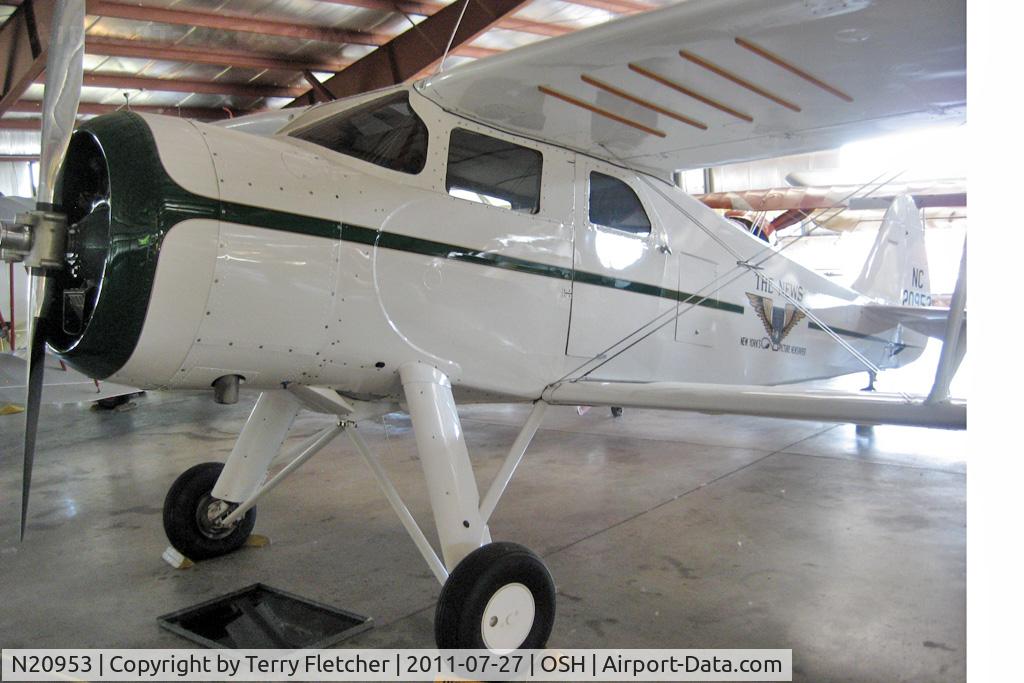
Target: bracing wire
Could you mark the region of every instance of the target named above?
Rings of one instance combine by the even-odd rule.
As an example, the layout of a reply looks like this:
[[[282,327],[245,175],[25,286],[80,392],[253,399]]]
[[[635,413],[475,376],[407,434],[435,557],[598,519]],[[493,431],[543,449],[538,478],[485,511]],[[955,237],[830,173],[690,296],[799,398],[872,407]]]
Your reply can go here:
[[[752,270],[760,270],[765,263],[809,235],[822,228],[847,210],[846,202],[869,186],[876,185],[861,196],[868,197],[903,174],[902,170],[881,181],[884,172],[876,176],[826,208],[821,215],[835,209],[835,213],[823,220],[815,219],[815,226],[796,239],[778,249],[767,246],[745,260],[718,237],[712,230],[641,174],[640,179],[652,190],[672,205],[736,259],[736,266],[706,284],[682,303],[688,304],[685,309],[664,311],[575,368],[552,384],[554,385],[567,381],[575,382],[585,379],[595,371],[684,315],[709,299],[711,294],[703,294],[707,289],[713,292],[719,288],[731,284]],[[877,372],[878,368],[816,316],[783,291],[783,296],[789,299],[824,331],[870,370]],[[628,341],[652,325],[657,325],[613,354],[615,348]],[[588,369],[578,377],[572,377],[591,364],[596,362],[595,366]],[[755,263],[751,263],[763,254],[767,256]],[[724,278],[729,278],[726,282],[718,284]]]
[[[442,72],[444,68],[444,65],[464,16],[470,2],[470,0],[465,0],[463,6],[449,39],[435,74]]]

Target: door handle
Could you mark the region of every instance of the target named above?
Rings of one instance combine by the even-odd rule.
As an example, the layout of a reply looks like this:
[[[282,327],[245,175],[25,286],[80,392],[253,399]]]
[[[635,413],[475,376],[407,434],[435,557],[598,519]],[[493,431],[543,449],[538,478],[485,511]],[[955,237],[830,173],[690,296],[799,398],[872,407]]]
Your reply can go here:
[[[662,244],[657,246],[657,250],[663,254],[667,255],[671,255],[672,251],[670,247],[666,244]]]

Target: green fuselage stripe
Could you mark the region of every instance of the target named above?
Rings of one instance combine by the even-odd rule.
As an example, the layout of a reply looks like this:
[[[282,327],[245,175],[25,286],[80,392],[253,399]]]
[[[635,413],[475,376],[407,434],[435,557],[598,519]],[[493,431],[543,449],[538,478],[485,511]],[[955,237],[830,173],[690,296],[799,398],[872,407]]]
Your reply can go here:
[[[665,298],[675,301],[692,302],[699,305],[740,314],[744,311],[741,306],[660,287],[532,261],[394,233],[382,232],[369,228],[343,223],[341,230],[341,240],[411,253],[500,268],[525,273]]]
[[[385,232],[362,226],[229,202],[220,201],[219,218],[229,222],[281,231],[333,239],[403,252],[492,267],[673,300],[685,304],[691,304],[737,314],[745,312],[743,306],[691,293],[669,289],[654,285],[537,262],[391,232]],[[889,339],[831,326],[832,331],[842,336],[882,343],[892,343]],[[808,329],[825,332],[821,326],[811,320]]]
[[[220,218],[230,222],[276,230],[332,239],[431,257],[500,268],[513,271],[657,297],[737,314],[745,312],[743,306],[691,293],[664,288],[659,286],[536,262],[396,233],[382,231],[362,226],[228,202],[221,202]],[[892,343],[889,339],[831,326],[832,331],[842,336],[882,343]],[[825,332],[821,326],[811,320],[808,329]]]
[[[664,298],[739,314],[743,313],[742,306],[671,289],[572,269],[391,232],[386,232],[362,226],[222,201],[219,216],[222,220],[245,225],[339,240],[398,251],[504,269],[522,273],[547,277]]]

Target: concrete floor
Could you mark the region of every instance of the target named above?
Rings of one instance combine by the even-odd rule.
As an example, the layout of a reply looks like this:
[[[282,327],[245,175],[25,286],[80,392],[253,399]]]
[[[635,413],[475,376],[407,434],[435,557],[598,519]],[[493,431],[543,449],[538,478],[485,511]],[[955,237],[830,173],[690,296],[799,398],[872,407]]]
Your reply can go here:
[[[965,676],[965,433],[878,426],[872,438],[857,437],[851,425],[629,410],[618,420],[599,408],[579,417],[574,409],[552,409],[492,521],[493,537],[523,543],[545,557],[559,589],[558,616],[550,644],[559,647],[666,647],[793,648],[795,680],[962,680]],[[252,548],[184,570],[173,570],[159,558],[166,545],[160,514],[164,493],[177,475],[195,462],[224,459],[255,398],[246,395],[236,407],[216,406],[207,395],[149,393],[129,412],[93,412],[78,404],[44,408],[28,538],[17,544],[21,418],[0,416],[0,644],[4,647],[188,647],[188,643],[158,628],[155,617],[258,581],[373,617],[377,628],[345,644],[366,647],[432,647],[432,615],[439,588],[347,440],[338,439],[260,504],[256,531],[272,538],[270,547]],[[415,516],[426,522],[430,516],[407,417],[396,415],[360,428],[382,458]],[[482,491],[496,471],[527,410],[518,406],[472,406],[462,413]],[[298,419],[292,442],[313,433],[326,418],[312,415]]]

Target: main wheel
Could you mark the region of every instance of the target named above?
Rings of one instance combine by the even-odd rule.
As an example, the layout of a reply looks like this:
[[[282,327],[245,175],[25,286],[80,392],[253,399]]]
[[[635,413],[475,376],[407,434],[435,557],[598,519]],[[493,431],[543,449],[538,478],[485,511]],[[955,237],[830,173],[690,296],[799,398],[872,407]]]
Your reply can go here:
[[[186,557],[195,561],[207,559],[230,553],[243,545],[253,530],[256,518],[256,507],[252,508],[239,520],[226,528],[215,524],[215,520],[230,511],[235,505],[212,497],[211,492],[223,468],[223,463],[209,462],[197,465],[183,472],[172,485],[165,499],[163,510],[163,523],[166,535],[173,546]]]
[[[440,649],[486,649],[504,654],[517,649],[539,649],[545,646],[554,622],[555,608],[555,587],[549,572],[540,558],[528,549],[518,544],[502,542],[488,544],[472,552],[457,565],[442,589],[435,616],[435,639]]]

